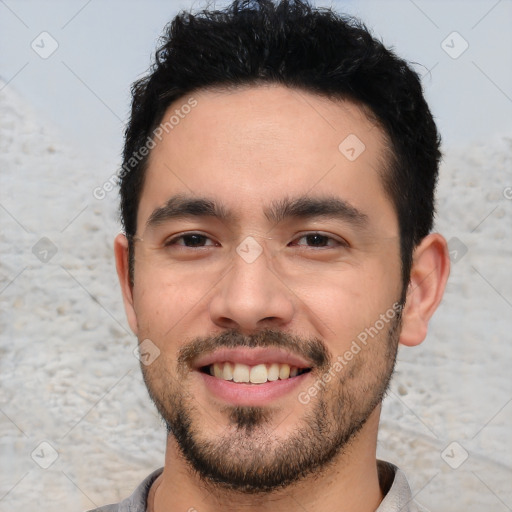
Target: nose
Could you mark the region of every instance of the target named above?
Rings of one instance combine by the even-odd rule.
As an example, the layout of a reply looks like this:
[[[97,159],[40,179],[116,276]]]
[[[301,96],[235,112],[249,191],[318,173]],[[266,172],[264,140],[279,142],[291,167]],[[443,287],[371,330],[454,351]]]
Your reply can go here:
[[[255,261],[249,262],[236,254],[233,265],[217,285],[210,300],[209,309],[211,320],[218,326],[224,328],[234,328],[246,334],[265,328],[283,328],[293,320],[295,310],[293,293],[272,268],[271,263],[264,250]]]

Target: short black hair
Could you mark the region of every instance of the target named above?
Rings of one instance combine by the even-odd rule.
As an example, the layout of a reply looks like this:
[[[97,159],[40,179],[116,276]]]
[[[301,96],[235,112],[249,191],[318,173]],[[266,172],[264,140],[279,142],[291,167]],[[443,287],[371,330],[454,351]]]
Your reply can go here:
[[[195,14],[183,10],[167,26],[153,64],[148,74],[133,84],[131,117],[126,128],[122,170],[120,174],[121,218],[129,242],[131,279],[133,284],[133,237],[137,230],[136,219],[148,159],[147,148],[141,157],[141,149],[147,146],[170,104],[193,91],[218,87],[232,87],[272,83],[302,90],[329,98],[350,100],[361,106],[381,127],[388,141],[387,164],[382,173],[383,183],[398,216],[404,293],[409,282],[413,250],[432,228],[434,215],[434,195],[441,155],[439,134],[424,96],[419,76],[410,65],[376,39],[360,20],[339,14],[328,8],[317,8],[302,0],[236,0],[223,10],[203,10]]]

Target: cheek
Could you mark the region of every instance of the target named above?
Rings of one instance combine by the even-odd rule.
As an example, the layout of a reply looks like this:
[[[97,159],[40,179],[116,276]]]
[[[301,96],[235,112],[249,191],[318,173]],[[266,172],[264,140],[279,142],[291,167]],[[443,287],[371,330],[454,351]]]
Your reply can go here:
[[[335,273],[317,274],[313,284],[304,282],[294,290],[304,306],[302,309],[321,336],[329,343],[329,348],[333,354],[341,354],[359,334],[375,324],[380,318],[380,314],[386,314],[399,298],[401,288],[398,265],[396,269],[386,269],[384,264],[376,263],[372,265],[363,265]]]
[[[182,268],[150,265],[139,261],[135,271],[134,306],[141,332],[139,336],[153,337],[158,340],[173,334],[174,330],[178,330],[182,324],[198,314],[208,295],[208,291],[212,289],[218,278],[218,274],[212,276],[208,273],[197,268],[192,270]]]
[[[157,272],[142,264],[137,266],[135,270],[134,306],[138,321],[140,330],[139,337],[148,337],[155,340],[161,337],[165,331],[169,329],[172,317],[181,313],[179,309],[183,302],[179,300],[181,295],[187,292],[187,289],[179,291],[180,287],[160,272]]]

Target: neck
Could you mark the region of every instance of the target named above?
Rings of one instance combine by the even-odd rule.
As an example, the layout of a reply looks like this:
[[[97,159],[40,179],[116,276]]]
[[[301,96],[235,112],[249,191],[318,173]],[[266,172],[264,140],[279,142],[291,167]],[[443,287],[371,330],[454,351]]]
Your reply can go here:
[[[250,512],[287,512],[291,509],[320,510],[324,512],[338,512],[342,509],[354,512],[372,512],[376,510],[383,498],[379,484],[376,460],[376,448],[379,407],[377,407],[359,433],[351,442],[349,447],[328,467],[284,489],[263,495],[247,494],[225,490],[204,483],[183,458],[173,436],[168,436],[164,471],[154,484],[149,497],[148,510],[155,512],[187,511],[214,512],[224,510]]]

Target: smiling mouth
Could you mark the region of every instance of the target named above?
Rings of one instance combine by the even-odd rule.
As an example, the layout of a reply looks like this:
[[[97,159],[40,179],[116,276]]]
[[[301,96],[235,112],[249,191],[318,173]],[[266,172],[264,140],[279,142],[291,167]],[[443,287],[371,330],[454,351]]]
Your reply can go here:
[[[259,364],[252,366],[240,363],[234,363],[228,361],[221,363],[216,363],[198,368],[200,372],[228,381],[239,383],[261,384],[281,380],[288,380],[311,371],[311,368],[300,368],[296,366],[291,366],[285,363],[273,363]]]

